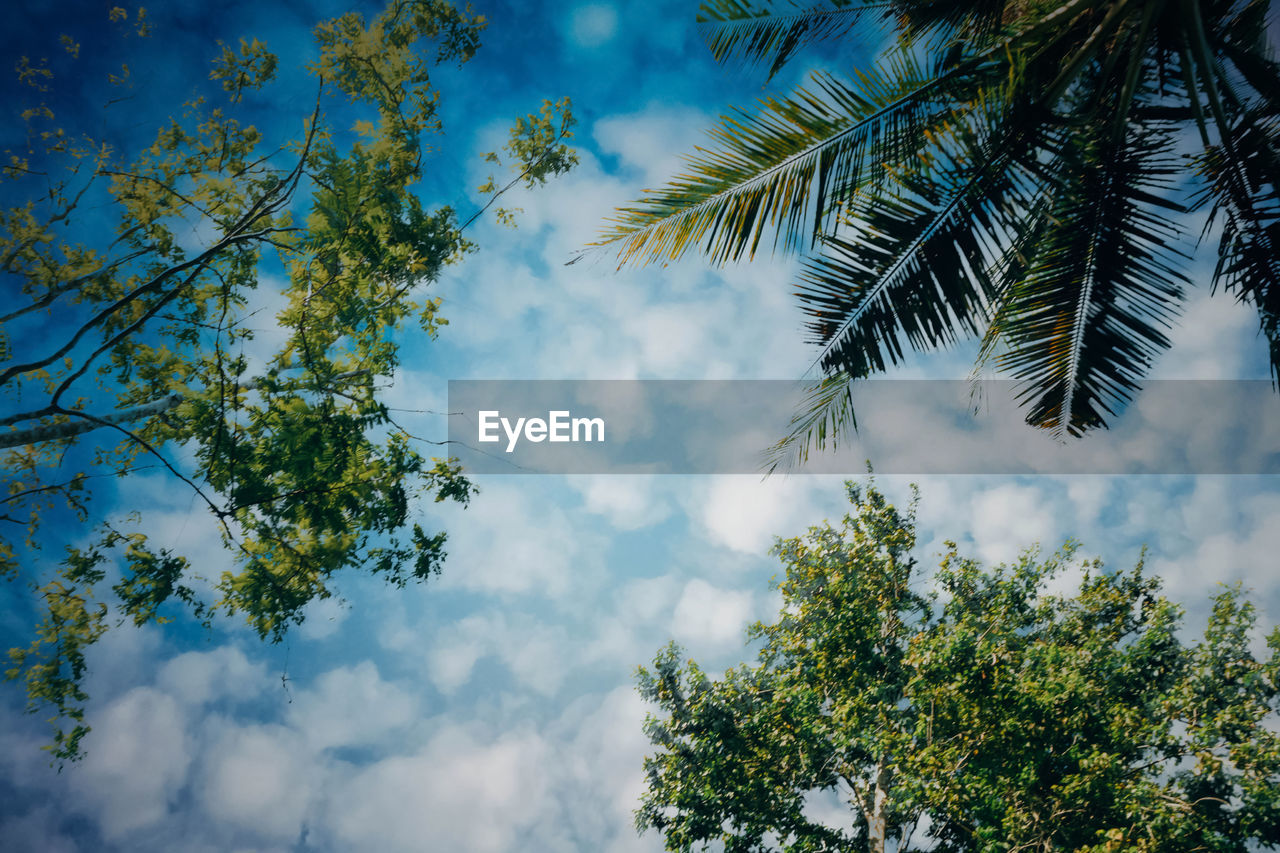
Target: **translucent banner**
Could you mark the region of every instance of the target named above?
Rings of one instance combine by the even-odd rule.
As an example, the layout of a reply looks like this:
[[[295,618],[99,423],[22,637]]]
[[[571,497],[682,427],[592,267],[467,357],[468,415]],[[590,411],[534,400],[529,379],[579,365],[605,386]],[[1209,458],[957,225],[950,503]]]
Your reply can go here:
[[[1079,439],[1028,426],[1016,398],[1018,386],[1011,381],[869,380],[854,384],[850,392],[857,428],[838,433],[834,447],[812,448],[805,462],[797,462],[797,447],[778,453],[770,450],[795,430],[793,419],[811,405],[812,382],[763,380],[672,381],[666,380],[606,381],[562,380],[536,381],[466,380],[449,382],[449,452],[459,457],[470,474],[760,474],[777,462],[777,470],[798,473],[858,475],[867,471],[895,474],[1280,474],[1280,398],[1268,381],[1172,380],[1147,382],[1131,404],[1112,418],[1110,428],[1092,430]]]

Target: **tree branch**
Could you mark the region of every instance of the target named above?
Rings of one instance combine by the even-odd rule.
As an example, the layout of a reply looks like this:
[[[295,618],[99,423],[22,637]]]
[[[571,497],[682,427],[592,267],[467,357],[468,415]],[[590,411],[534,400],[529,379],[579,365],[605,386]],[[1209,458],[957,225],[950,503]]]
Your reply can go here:
[[[4,449],[75,436],[105,427],[136,421],[172,410],[190,398],[182,394],[174,393],[154,401],[104,415],[93,415],[72,410],[65,410],[55,405],[48,406],[43,409],[0,419],[0,426],[4,426],[59,414],[73,415],[81,419],[52,424],[44,424],[0,434],[0,449]],[[335,384],[364,375],[370,371],[362,369],[339,374],[333,377]],[[263,383],[263,377],[242,382],[236,385],[238,391],[253,391]]]

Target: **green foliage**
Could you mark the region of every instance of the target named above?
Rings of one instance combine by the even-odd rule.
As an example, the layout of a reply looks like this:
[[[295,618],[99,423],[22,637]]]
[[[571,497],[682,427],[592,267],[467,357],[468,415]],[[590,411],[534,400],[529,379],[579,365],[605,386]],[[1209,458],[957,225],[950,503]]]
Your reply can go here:
[[[808,42],[845,36],[850,32],[871,4],[856,3],[852,0],[826,0],[822,2],[804,2],[789,0],[774,3],[745,0],[719,0],[702,4],[698,12],[697,21],[715,58],[719,61],[734,60],[750,65],[768,62],[770,79]]]
[[[213,80],[221,80],[223,88],[230,93],[233,101],[239,101],[243,90],[260,88],[275,76],[279,59],[267,49],[266,45],[256,38],[251,41],[241,38],[238,54],[225,45],[221,45],[223,54],[213,62],[214,67],[209,76]]]
[[[844,78],[819,73],[790,93],[725,117],[680,177],[619,212],[598,245],[616,246],[621,264],[670,260],[698,250],[717,263],[751,258],[769,234],[776,249],[809,253],[797,290],[825,378],[776,450],[776,464],[804,458],[812,444],[823,446],[854,425],[849,384],[902,361],[908,350],[925,351],[981,335],[980,370],[990,365],[1018,380],[1028,422],[1066,438],[1104,425],[1132,396],[1161,351],[1186,297],[1191,212],[1222,228],[1214,284],[1255,308],[1271,350],[1271,370],[1280,381],[1280,302],[1273,285],[1280,277],[1280,68],[1268,39],[1269,0],[1160,0],[1156,2],[984,2],[705,0],[698,18],[717,59],[778,70],[805,45],[821,38],[875,43],[865,32],[878,20],[897,35],[890,49]]]
[[[332,595],[332,579],[343,570],[366,570],[400,586],[436,574],[445,555],[445,533],[425,531],[418,517],[420,495],[466,503],[475,489],[452,459],[426,457],[380,397],[399,365],[399,337],[409,323],[434,336],[447,322],[423,288],[475,249],[449,206],[430,206],[414,191],[428,168],[431,138],[440,132],[439,95],[430,74],[438,63],[465,63],[476,51],[485,20],[441,0],[394,0],[374,18],[348,13],[316,27],[316,103],[292,140],[272,140],[232,112],[264,100],[285,69],[260,39],[222,46],[209,75],[212,102],[197,96],[131,156],[57,121],[43,101],[60,66],[23,59],[16,70],[36,101],[20,111],[28,132],[25,153],[6,152],[0,178],[9,205],[0,209],[0,268],[12,294],[0,319],[0,380],[8,412],[0,420],[5,477],[0,536],[0,573],[29,584],[45,614],[30,645],[13,651],[9,678],[25,681],[32,708],[53,707],[56,758],[76,758],[84,732],[85,651],[113,622],[160,623],[184,613],[206,624],[215,615],[239,614],[265,639],[278,641],[312,601]],[[176,478],[214,518],[226,550],[222,568],[197,565],[219,555],[184,555],[153,549],[142,531],[123,532],[95,505],[92,483],[148,469]],[[564,143],[573,121],[567,101],[517,122],[510,149],[530,186],[569,168],[576,160]],[[256,314],[274,286],[279,344],[252,357]],[[109,20],[145,37],[151,25],[143,10],[112,9]],[[80,46],[63,38],[63,64],[82,62]],[[116,229],[105,236],[90,210],[105,210]],[[58,547],[58,532],[75,547]]]
[[[578,164],[578,155],[563,143],[573,136],[572,129],[576,123],[569,100],[565,98],[555,103],[545,100],[538,114],[529,114],[518,119],[510,131],[510,137],[503,149],[512,162],[512,170],[519,170],[518,175],[500,190],[493,174],[478,188],[478,192],[491,196],[482,213],[499,197],[518,183],[530,188],[544,184],[548,178],[565,173]],[[514,210],[498,208],[495,215],[501,224],[514,227]],[[490,152],[485,155],[486,162],[501,164],[502,160],[497,152]]]
[[[950,547],[927,596],[918,591],[922,579],[910,553],[915,544],[913,512],[899,513],[877,490],[850,488],[854,509],[839,526],[811,527],[806,537],[779,541],[775,549],[786,568],[779,621],[752,627],[751,637],[764,641],[757,665],[735,667],[714,681],[671,645],[639,674],[640,692],[660,709],[645,725],[657,752],[646,760],[647,783],[636,825],[663,833],[668,851],[689,851],[722,843],[726,851],[1011,851],[1016,850],[1159,851],[1275,849],[1280,843],[1280,629],[1269,636],[1270,658],[1259,662],[1249,649],[1256,614],[1237,586],[1218,593],[1203,640],[1188,645],[1179,636],[1181,613],[1139,563],[1130,572],[1108,573],[1098,560],[1087,564],[1075,595],[1052,595],[1046,588],[1073,560],[1073,542],[1043,561],[1034,551],[989,571]],[[823,825],[805,813],[807,795],[837,790],[852,809],[852,832]]]

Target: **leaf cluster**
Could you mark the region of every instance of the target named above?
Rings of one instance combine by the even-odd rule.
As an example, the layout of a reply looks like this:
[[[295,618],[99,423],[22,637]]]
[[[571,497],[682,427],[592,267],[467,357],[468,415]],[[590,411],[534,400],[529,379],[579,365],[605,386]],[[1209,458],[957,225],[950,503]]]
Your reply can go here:
[[[160,622],[182,613],[205,623],[214,615],[240,614],[263,639],[278,640],[303,617],[307,603],[334,594],[333,579],[342,571],[365,570],[398,585],[429,579],[444,560],[446,536],[421,525],[420,495],[466,503],[475,489],[453,460],[423,453],[424,440],[403,427],[382,397],[400,365],[401,333],[414,326],[433,337],[447,322],[425,288],[475,249],[452,207],[427,203],[416,190],[429,167],[432,138],[443,132],[433,71],[441,63],[465,63],[476,51],[485,19],[441,0],[392,0],[377,16],[348,13],[315,28],[318,58],[308,69],[317,95],[309,115],[296,117],[297,136],[273,143],[244,117],[266,102],[285,68],[258,38],[220,48],[204,88],[139,151],[126,152],[58,122],[43,100],[26,112],[29,148],[0,165],[0,273],[10,296],[0,320],[0,388],[7,397],[0,432],[6,478],[0,532],[0,571],[28,584],[43,615],[30,645],[14,650],[8,677],[25,681],[32,709],[53,706],[57,758],[76,758],[84,731],[84,652],[113,621]],[[124,532],[93,503],[95,483],[149,470],[177,479],[211,515],[228,556],[221,565],[150,548],[144,532]],[[521,119],[514,139],[530,182],[561,173],[575,161],[563,142],[573,118],[564,101],[559,138],[545,139],[544,123]],[[47,94],[54,72],[47,63],[23,62],[17,70],[38,100]],[[88,51],[67,49],[63,63],[82,62]],[[126,10],[112,10],[112,21],[127,22]]]
[[[725,116],[679,177],[619,212],[597,245],[616,247],[621,264],[668,260],[699,251],[716,263],[749,259],[765,245],[807,257],[796,289],[825,382],[775,451],[775,464],[799,457],[855,423],[850,395],[835,390],[903,361],[907,354],[981,337],[978,371],[991,366],[1017,380],[1028,422],[1066,438],[1105,425],[1132,396],[1161,351],[1186,298],[1193,229],[1219,234],[1214,284],[1255,308],[1272,351],[1271,370],[1280,379],[1276,295],[1280,199],[1280,69],[1267,38],[1268,0],[1160,0],[1156,2],[893,2],[707,0],[698,16],[714,55],[725,62],[768,66],[771,76],[815,40],[866,43],[878,27],[892,31],[894,43],[873,62],[841,76],[819,73],[789,93]]]
[[[1050,583],[1073,562],[1074,542],[1044,560],[1030,551],[1013,564],[988,570],[950,549],[925,596],[913,559],[914,523],[873,488],[851,491],[854,509],[838,528],[825,524],[775,547],[787,573],[779,587],[785,603],[777,621],[751,629],[763,643],[758,664],[738,666],[714,681],[671,645],[639,674],[641,695],[659,707],[645,725],[656,752],[645,761],[647,783],[636,825],[662,832],[668,849],[831,851],[862,850],[1011,851],[1015,850],[1154,851],[1274,849],[1280,840],[1280,740],[1274,729],[1280,707],[1280,630],[1268,637],[1269,659],[1257,660],[1249,648],[1256,613],[1237,586],[1218,593],[1203,639],[1190,645],[1180,638],[1181,610],[1160,594],[1160,585],[1139,563],[1129,572],[1109,572],[1097,561],[1086,563],[1074,594],[1050,593]],[[811,797],[822,791],[836,792],[849,804],[852,828],[826,826],[805,809]]]

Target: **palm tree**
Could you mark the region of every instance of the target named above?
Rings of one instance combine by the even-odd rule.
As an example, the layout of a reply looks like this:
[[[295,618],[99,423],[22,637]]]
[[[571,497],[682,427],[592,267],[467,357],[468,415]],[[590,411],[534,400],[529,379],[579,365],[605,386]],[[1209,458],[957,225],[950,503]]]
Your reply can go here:
[[[617,214],[598,244],[617,248],[621,264],[673,259],[696,248],[718,263],[751,257],[769,233],[774,247],[808,254],[797,290],[823,375],[779,454],[831,441],[852,419],[850,384],[917,351],[948,345],[962,336],[982,335],[978,368],[991,366],[1016,379],[1028,422],[1065,438],[1101,426],[1135,394],[1185,300],[1193,236],[1212,236],[1218,247],[1212,285],[1257,308],[1274,378],[1280,378],[1280,67],[1267,40],[1270,0],[773,0],[707,0],[698,16],[717,59],[769,66],[770,77],[813,39],[851,39],[875,20],[894,27],[895,45],[846,80],[819,73],[786,96],[763,100],[757,113],[726,116],[680,177]]]

